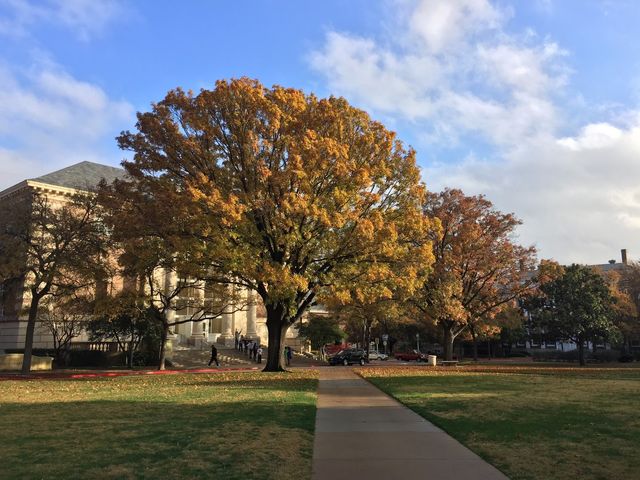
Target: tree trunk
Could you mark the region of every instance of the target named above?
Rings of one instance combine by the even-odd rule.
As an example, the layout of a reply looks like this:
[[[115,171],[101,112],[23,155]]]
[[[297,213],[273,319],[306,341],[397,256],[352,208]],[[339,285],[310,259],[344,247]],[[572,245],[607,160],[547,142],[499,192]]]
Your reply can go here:
[[[36,319],[37,317],[39,302],[41,297],[32,292],[31,304],[29,310],[27,327],[25,339],[25,343],[22,367],[21,372],[24,375],[29,374],[32,362],[32,353]]]
[[[450,361],[453,359],[453,348],[454,336],[452,330],[452,328],[448,327],[443,323],[444,340],[443,338],[445,353],[445,360]]]
[[[165,361],[166,351],[165,347],[169,332],[169,325],[165,322],[163,322],[163,327],[161,335],[161,341],[159,355],[159,361],[158,370],[162,371],[165,370]]]
[[[262,372],[280,372],[285,371],[282,365],[282,355],[284,347],[284,342],[288,325],[284,322],[275,322],[271,324],[267,320],[268,332],[268,348],[266,365]]]
[[[134,344],[133,339],[129,345],[128,365],[129,369],[133,369],[134,346]]]
[[[474,362],[478,362],[478,345],[477,334],[473,331],[475,330],[471,329],[472,340],[473,346],[473,358]]]
[[[490,339],[488,339],[487,342],[488,356],[488,360],[491,360],[492,358],[492,343]]]
[[[264,372],[281,372],[286,370],[283,367],[283,356],[286,333],[289,326],[285,305],[279,304],[272,304],[266,306],[267,314],[268,344],[267,358]]]
[[[580,366],[585,366],[584,344],[584,343],[582,339],[581,338],[578,342],[579,358],[579,362]]]

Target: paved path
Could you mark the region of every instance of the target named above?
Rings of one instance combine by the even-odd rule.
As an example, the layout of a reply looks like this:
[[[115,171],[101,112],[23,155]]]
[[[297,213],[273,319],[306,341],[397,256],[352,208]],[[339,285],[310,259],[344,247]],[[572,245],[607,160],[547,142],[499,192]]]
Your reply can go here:
[[[383,479],[475,480],[507,480],[506,476],[448,435],[355,374],[350,368],[336,367],[320,369],[320,378],[314,447],[312,480],[351,480],[360,478]]]

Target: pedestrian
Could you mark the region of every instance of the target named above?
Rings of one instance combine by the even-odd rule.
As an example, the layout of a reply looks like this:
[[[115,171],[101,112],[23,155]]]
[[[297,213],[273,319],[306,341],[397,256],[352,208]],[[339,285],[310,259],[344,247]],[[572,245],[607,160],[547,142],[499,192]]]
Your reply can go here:
[[[285,353],[286,365],[289,366],[290,366],[292,357],[292,351],[291,347],[287,346],[286,348],[285,346]]]
[[[211,363],[215,361],[216,365],[216,367],[219,367],[219,364],[217,356],[218,354],[217,349],[215,345],[212,345],[211,350],[211,358],[209,361],[208,366],[211,366]]]
[[[257,354],[259,346],[257,342],[254,342],[252,352],[252,357],[254,361],[257,361]]]
[[[321,347],[321,359],[324,360],[326,359],[326,348],[324,344]]]
[[[257,351],[257,363],[261,364],[262,360],[263,350],[261,346],[262,345],[259,345]]]
[[[244,335],[241,335],[239,339],[238,345],[239,346],[235,347],[241,351],[243,350],[244,340]]]

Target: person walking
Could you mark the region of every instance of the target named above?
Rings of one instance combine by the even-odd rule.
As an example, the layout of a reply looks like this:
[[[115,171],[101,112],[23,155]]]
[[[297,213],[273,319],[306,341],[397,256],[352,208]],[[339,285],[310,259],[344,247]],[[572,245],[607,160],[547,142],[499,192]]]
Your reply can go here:
[[[257,363],[261,364],[262,360],[263,350],[261,344],[257,349]]]
[[[252,359],[255,361],[257,361],[257,354],[259,346],[257,342],[254,342],[252,352]]]
[[[285,355],[286,365],[289,366],[290,366],[292,357],[292,351],[291,347],[287,346],[285,348]]]
[[[212,362],[214,362],[215,360],[216,366],[217,367],[219,367],[219,364],[217,356],[218,356],[218,352],[216,346],[214,345],[212,345],[211,350],[211,358],[209,361],[208,366],[211,366]]]

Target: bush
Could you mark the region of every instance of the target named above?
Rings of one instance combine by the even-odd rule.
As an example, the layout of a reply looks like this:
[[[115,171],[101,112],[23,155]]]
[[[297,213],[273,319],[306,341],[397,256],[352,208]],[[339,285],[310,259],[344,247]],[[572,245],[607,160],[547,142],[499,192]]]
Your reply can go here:
[[[619,356],[618,361],[622,363],[629,363],[634,361],[635,360],[634,355],[627,353],[628,354],[623,354]]]
[[[126,365],[126,358],[124,352],[109,352],[94,350],[70,350],[68,353],[68,361],[67,365],[71,367],[97,367],[106,368],[114,366],[122,366]]]
[[[532,356],[534,361],[579,362],[579,352],[577,348],[573,350],[565,351],[553,350],[549,351],[545,350],[537,351],[533,351]],[[620,356],[620,352],[616,350],[600,350],[595,353],[584,350],[585,361],[594,362],[600,362],[604,363],[617,361]]]
[[[531,356],[531,354],[526,351],[513,351],[505,355],[505,357],[510,358],[522,358]]]
[[[586,358],[590,358],[597,362],[603,362],[605,363],[614,362],[618,360],[620,356],[620,351],[614,350],[600,350],[591,354]]]
[[[159,360],[159,356],[158,352],[154,352],[146,350],[142,350],[140,351],[135,351],[133,357],[133,366],[142,366],[157,367]],[[169,368],[174,366],[169,359],[165,359],[165,367]]]
[[[566,351],[554,350],[537,350],[532,352],[532,357],[534,361],[554,361],[577,362],[579,359],[579,353],[577,349],[575,350]]]

